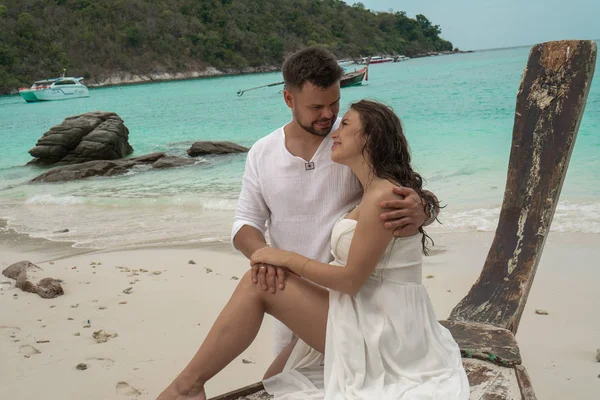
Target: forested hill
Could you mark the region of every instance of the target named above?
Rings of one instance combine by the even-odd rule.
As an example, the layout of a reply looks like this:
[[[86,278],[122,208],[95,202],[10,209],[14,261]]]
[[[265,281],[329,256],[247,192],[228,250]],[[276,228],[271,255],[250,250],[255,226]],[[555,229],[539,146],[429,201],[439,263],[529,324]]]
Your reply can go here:
[[[372,12],[359,3],[351,6],[340,0],[0,0],[0,93],[29,84],[34,80],[59,75],[63,68],[67,68],[67,75],[85,76],[91,83],[121,72],[148,74],[154,72],[175,72],[198,71],[211,67],[232,72],[252,68],[280,66],[285,54],[307,45],[319,44],[329,48],[339,57],[356,57],[382,54],[402,54],[410,56],[427,52],[452,50],[452,44],[440,38],[441,29],[421,15],[411,20],[403,12],[391,13]]]

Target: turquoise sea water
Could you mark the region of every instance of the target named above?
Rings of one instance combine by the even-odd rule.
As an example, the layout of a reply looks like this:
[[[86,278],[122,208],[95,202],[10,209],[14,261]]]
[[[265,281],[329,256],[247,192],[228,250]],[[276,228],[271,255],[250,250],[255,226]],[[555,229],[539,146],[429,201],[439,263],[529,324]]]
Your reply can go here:
[[[122,117],[130,131],[130,142],[135,150],[133,157],[161,150],[181,156],[195,140],[229,140],[250,146],[259,138],[288,122],[290,115],[278,87],[255,90],[238,97],[237,90],[280,81],[281,73],[271,73],[96,89],[91,89],[91,98],[65,101],[27,104],[18,96],[0,96],[0,139],[3,146],[0,161],[0,219],[6,220],[8,228],[38,237],[74,241],[76,246],[100,248],[165,243],[186,243],[229,240],[231,219],[241,184],[245,155],[206,157],[198,165],[168,170],[139,169],[118,177],[90,179],[71,183],[30,185],[26,182],[41,172],[37,168],[24,166],[31,158],[27,152],[44,132],[68,116],[95,110],[114,111]],[[443,225],[430,229],[433,233],[440,231],[494,230],[504,190],[512,130],[516,94],[529,51],[527,47],[417,59],[404,62],[370,66],[368,83],[362,86],[342,89],[342,111],[353,101],[364,98],[376,99],[391,105],[402,118],[412,151],[415,166],[427,180],[427,185],[447,206],[441,217]],[[552,230],[564,232],[600,233],[600,74],[596,72]],[[65,228],[69,233],[52,233]]]

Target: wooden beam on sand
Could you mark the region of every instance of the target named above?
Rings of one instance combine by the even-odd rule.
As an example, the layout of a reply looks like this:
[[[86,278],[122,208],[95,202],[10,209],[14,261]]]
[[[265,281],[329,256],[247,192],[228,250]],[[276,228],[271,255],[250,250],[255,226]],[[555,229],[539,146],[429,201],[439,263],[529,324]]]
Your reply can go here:
[[[540,44],[533,47],[518,91],[511,151],[505,192],[496,234],[480,277],[468,294],[453,310],[449,319],[490,324],[516,333],[533,281],[560,194],[594,74],[597,49],[594,41],[560,41]]]

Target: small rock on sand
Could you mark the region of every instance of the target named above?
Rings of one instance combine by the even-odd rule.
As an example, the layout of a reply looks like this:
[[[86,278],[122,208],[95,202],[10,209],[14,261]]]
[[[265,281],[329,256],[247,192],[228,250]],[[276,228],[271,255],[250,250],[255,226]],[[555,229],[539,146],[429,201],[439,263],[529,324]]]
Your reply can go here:
[[[78,302],[77,304],[71,305],[71,308],[78,308],[79,306]]]
[[[118,336],[118,334],[116,333],[110,334],[104,331],[104,330],[100,330],[93,333],[93,337],[96,341],[98,343],[103,343],[107,342],[110,338],[114,338]]]
[[[194,265],[197,263],[193,260],[190,260],[189,259],[188,264]]]
[[[48,343],[51,341],[47,340],[37,340],[36,343],[41,344]]]
[[[434,278],[434,275],[427,275],[426,277],[427,279],[431,279]]]
[[[75,320],[71,317],[68,317],[68,320]]]
[[[76,336],[80,336],[80,334],[81,333],[77,332],[73,335]]]
[[[121,305],[126,304],[127,304],[127,301],[122,301],[118,303]]]
[[[597,349],[596,355],[596,359],[599,363],[600,361],[600,347],[599,349]]]
[[[87,364],[83,363],[79,363],[78,365],[77,363],[76,369],[79,370],[87,370],[88,368]]]
[[[236,276],[233,276],[232,275],[231,280],[238,280],[240,279]]]
[[[163,272],[159,271],[153,271],[152,274],[155,275],[159,275]]]
[[[536,309],[535,312],[536,314],[541,315],[548,315],[548,311],[547,311],[543,309]]]
[[[107,307],[103,306],[101,306],[100,305],[99,310],[106,310]]]
[[[205,268],[206,273],[210,273],[213,272],[211,268]]]
[[[134,287],[129,287],[125,289],[124,288],[123,293],[128,294],[130,294],[133,288]]]
[[[245,364],[255,364],[255,362],[245,359],[242,359],[242,363]]]

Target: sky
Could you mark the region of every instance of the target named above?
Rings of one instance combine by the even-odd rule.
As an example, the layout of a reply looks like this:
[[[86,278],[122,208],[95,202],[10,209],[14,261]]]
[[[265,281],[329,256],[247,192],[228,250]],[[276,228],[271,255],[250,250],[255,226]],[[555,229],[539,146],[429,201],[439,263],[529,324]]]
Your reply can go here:
[[[406,11],[409,18],[422,13],[435,25],[440,25],[442,32],[441,36],[463,50],[475,50],[530,45],[547,41],[569,39],[600,39],[600,0],[361,0],[366,8],[376,11]],[[359,0],[343,0],[351,5]]]

